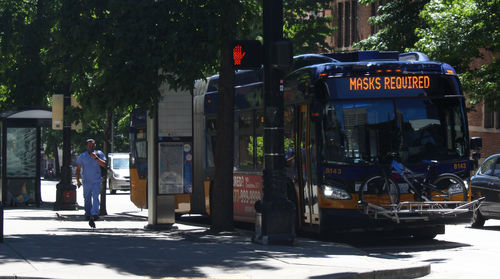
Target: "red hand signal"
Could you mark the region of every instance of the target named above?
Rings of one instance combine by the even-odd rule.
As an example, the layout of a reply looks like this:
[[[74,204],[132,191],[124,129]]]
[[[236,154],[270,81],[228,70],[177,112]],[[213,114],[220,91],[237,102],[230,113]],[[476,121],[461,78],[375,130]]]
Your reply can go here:
[[[240,45],[236,45],[233,49],[233,55],[234,65],[241,65],[241,60],[242,60],[246,53],[247,52],[242,52],[242,46]]]

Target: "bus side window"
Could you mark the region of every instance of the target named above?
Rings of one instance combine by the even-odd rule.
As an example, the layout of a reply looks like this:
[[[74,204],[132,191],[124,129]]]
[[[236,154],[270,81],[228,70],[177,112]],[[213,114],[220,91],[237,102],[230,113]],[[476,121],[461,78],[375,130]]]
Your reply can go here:
[[[262,169],[263,167],[263,148],[264,126],[264,113],[262,110],[258,110],[255,114],[255,148],[256,152],[255,156],[256,166],[257,169]]]
[[[253,133],[253,111],[247,111],[245,112],[240,112],[238,119],[238,152],[237,156],[240,169],[254,169],[254,149],[255,149]]]

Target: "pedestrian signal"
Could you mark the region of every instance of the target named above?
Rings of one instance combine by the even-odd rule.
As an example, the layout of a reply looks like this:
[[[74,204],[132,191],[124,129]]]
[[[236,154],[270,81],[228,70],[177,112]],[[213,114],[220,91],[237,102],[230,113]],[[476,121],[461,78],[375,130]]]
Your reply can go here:
[[[235,69],[255,69],[261,67],[262,63],[262,46],[260,41],[254,40],[236,40],[232,45],[232,64]]]

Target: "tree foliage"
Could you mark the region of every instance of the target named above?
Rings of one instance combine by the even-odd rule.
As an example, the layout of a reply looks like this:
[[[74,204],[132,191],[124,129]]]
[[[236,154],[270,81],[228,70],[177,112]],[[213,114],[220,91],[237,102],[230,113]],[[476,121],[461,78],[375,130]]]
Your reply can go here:
[[[381,50],[404,51],[409,48],[413,48],[414,44],[418,39],[415,33],[415,28],[422,28],[426,26],[425,21],[419,17],[419,13],[429,0],[399,0],[397,1],[387,1],[378,8],[377,15],[368,19],[371,24],[379,28],[378,32],[355,44],[354,47],[365,50]],[[369,5],[381,2],[376,0],[360,0],[361,3]]]
[[[47,106],[46,96],[48,73],[45,61],[46,56],[44,51],[50,43],[49,29],[52,24],[54,5],[46,1],[28,0],[24,1],[0,1],[0,109],[5,110],[14,107]]]
[[[314,53],[331,51],[332,49],[327,43],[326,38],[331,35],[334,29],[332,26],[332,17],[324,14],[324,11],[328,9],[331,1],[327,0],[298,0],[296,1],[283,1],[283,37],[292,40],[295,54]],[[238,39],[263,40],[263,20],[262,16],[263,8],[263,0],[240,0],[241,12],[241,16],[238,22],[238,26],[236,35]]]
[[[55,93],[60,93],[69,88],[78,98],[84,110],[94,111],[90,114],[95,116],[107,109],[123,111],[132,105],[149,108],[159,99],[158,85],[167,79],[170,85],[191,88],[194,80],[213,72],[220,61],[221,42],[218,38],[218,22],[224,22],[227,8],[218,1],[195,0],[189,1],[149,0],[144,1],[126,0],[78,0],[72,1],[50,0],[27,0],[23,1],[0,1],[0,103],[5,106],[24,105],[47,105],[47,97]],[[331,33],[330,18],[321,17],[321,10],[328,7],[329,0],[284,1],[285,37],[293,39],[296,53],[323,51],[327,49],[325,38]],[[262,33],[262,2],[254,0],[239,0],[241,14],[237,19],[237,36],[246,39],[257,39]],[[85,117],[82,111],[74,117]]]
[[[364,49],[405,51],[416,50],[426,53],[431,59],[451,64],[457,71],[465,90],[468,94],[468,99],[471,104],[476,104],[484,100],[495,109],[500,110],[500,96],[499,89],[500,71],[499,51],[500,1],[494,0],[403,0],[399,1],[388,1],[379,7],[378,15],[370,19],[370,23],[381,29],[377,33],[354,45],[354,47]],[[365,4],[374,4],[379,1],[371,0],[359,0]]]
[[[334,29],[331,24],[332,20],[332,16],[327,16],[322,12],[329,8],[331,1],[323,0],[299,0],[295,1],[283,1],[284,31],[284,38],[288,38],[293,40],[295,54],[325,52],[333,50],[327,43],[326,38],[331,35]]]
[[[429,27],[416,30],[419,40],[416,44],[416,48],[426,52],[432,58],[449,63],[455,67],[460,74],[461,81],[469,95],[470,104],[476,104],[484,100],[491,105],[496,105],[495,109],[500,110],[500,62],[497,57],[500,52],[500,16],[500,2],[495,0],[432,0],[422,11],[421,16],[427,23]],[[470,63],[476,59],[480,59],[487,58],[481,66],[477,67]]]

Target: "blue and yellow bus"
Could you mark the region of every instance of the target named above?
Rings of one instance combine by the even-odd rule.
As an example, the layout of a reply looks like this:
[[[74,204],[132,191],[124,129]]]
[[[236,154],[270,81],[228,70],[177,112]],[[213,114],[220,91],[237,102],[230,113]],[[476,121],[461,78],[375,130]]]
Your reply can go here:
[[[131,201],[139,208],[147,208],[147,178],[148,174],[147,167],[147,123],[146,114],[144,111],[136,110],[130,114],[129,140],[130,140],[130,158],[129,167],[130,171]]]
[[[326,233],[379,230],[391,231],[423,238],[432,238],[439,233],[444,233],[444,224],[470,222],[471,213],[433,214],[432,206],[420,204],[422,210],[409,212],[396,218],[369,210],[360,204],[358,194],[361,183],[381,172],[379,163],[387,153],[397,153],[404,164],[417,173],[425,171],[423,160],[438,160],[437,173],[454,173],[467,182],[471,170],[469,137],[465,101],[456,72],[449,64],[431,61],[422,52],[406,53],[370,51],[319,55],[306,55],[295,57],[295,69],[287,75],[284,81],[284,152],[286,160],[287,186],[288,197],[296,204],[298,230]],[[255,202],[262,199],[262,188],[264,117],[262,71],[238,71],[236,75],[235,97],[234,188],[234,220],[251,222],[255,220]],[[214,165],[218,76],[209,78],[208,88],[205,93],[194,96],[194,177],[193,192],[200,194],[201,207],[209,214],[210,189],[213,184],[215,164]],[[401,204],[417,203],[405,184],[400,181]],[[455,207],[471,199],[465,192],[438,206]]]

